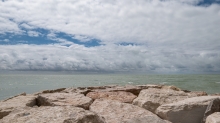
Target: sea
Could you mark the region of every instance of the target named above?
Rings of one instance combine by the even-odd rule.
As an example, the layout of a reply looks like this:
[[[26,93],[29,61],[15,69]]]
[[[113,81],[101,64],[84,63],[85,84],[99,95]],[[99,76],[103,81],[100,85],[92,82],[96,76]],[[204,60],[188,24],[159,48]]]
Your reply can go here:
[[[195,74],[177,74],[173,75],[167,74],[127,74],[119,73],[121,74],[109,73],[105,73],[103,74],[97,73],[43,73],[38,72],[36,73],[28,72],[22,73],[0,73],[0,101],[19,94],[24,92],[30,94],[38,92],[44,90],[61,88],[76,87],[98,86],[111,85],[137,85],[152,84],[173,85],[185,90],[196,91],[204,91],[209,94],[220,93],[220,75],[218,74],[205,75]]]

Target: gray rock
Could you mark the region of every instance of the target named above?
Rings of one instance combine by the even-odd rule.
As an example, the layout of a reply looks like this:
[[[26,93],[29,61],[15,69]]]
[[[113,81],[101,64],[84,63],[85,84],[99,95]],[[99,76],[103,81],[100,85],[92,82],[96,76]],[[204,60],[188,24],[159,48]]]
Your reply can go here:
[[[90,110],[96,113],[100,116],[104,117],[106,122],[109,123],[165,123],[167,122],[161,119],[156,115],[152,113],[151,112],[137,106],[135,106],[131,104],[123,103],[116,101],[110,100],[98,99],[93,102],[94,103],[90,106]]]
[[[133,104],[148,110],[154,113],[155,111],[160,105],[167,104],[179,101],[193,96],[193,95],[186,93],[182,91],[174,91],[177,89],[172,86],[171,87],[167,87],[163,89],[151,88],[142,90],[137,98],[133,100]],[[172,87],[175,89],[170,89]]]
[[[85,109],[88,109],[91,104],[94,101],[91,98],[87,97],[82,94],[76,93],[50,93],[46,94],[40,94],[37,99],[38,101],[38,105],[41,106],[68,106],[66,105],[72,106],[81,107]]]
[[[45,106],[41,106],[43,107],[35,108],[30,108],[28,107],[24,108],[20,108],[14,111],[7,116],[0,120],[0,123],[105,123],[105,121],[100,117],[94,113],[83,109],[81,108],[70,106],[57,106],[53,107]]]
[[[176,102],[168,104],[162,105],[159,107],[158,107],[156,111],[157,115],[164,119],[168,120],[174,123],[201,123],[202,120],[207,107],[212,100],[216,98],[220,98],[217,96],[201,96],[197,97],[194,97],[183,100]]]
[[[216,112],[208,116],[205,123],[220,123],[220,112]]]
[[[20,95],[22,96],[18,96],[5,100],[0,102],[0,119],[4,117],[5,116],[6,116],[15,109],[19,107],[27,107],[25,106],[34,107],[32,106],[36,105],[36,96],[30,96]]]

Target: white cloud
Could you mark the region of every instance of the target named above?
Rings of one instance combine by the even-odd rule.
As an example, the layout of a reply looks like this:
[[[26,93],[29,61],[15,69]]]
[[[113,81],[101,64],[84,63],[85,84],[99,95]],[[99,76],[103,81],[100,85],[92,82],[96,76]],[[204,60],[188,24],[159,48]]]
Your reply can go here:
[[[24,0],[20,1],[14,0],[0,2],[0,35],[7,32],[22,33],[21,27],[26,29],[41,28],[52,31],[47,37],[63,44],[69,44],[73,47],[45,46],[24,45],[14,46],[1,46],[0,53],[0,69],[57,69],[80,70],[123,70],[166,71],[209,71],[220,71],[219,59],[220,39],[220,5],[214,4],[206,7],[202,6],[194,6],[202,0],[198,0],[135,0],[116,0],[112,1],[94,0],[74,0],[70,1],[52,0],[36,0],[38,1]],[[88,48],[74,44],[64,39],[56,38],[56,34],[52,32],[63,32],[71,35],[83,42],[93,38],[101,40],[101,43],[107,45],[93,48]],[[141,46],[115,46],[114,43],[121,43],[126,42],[137,44],[141,44]],[[15,49],[13,52],[8,49]],[[37,37],[36,33],[32,35]]]
[[[38,32],[34,31],[29,31],[27,32],[28,36],[33,37],[39,37],[37,36],[42,35]]]
[[[99,71],[122,71],[145,72],[177,73],[186,72],[202,72],[220,72],[220,62],[219,64],[220,56],[219,52],[206,52],[190,51],[186,52],[182,50],[178,49],[171,49],[164,51],[163,49],[159,48],[155,50],[151,49],[147,49],[142,46],[120,46],[116,45],[108,46],[103,46],[88,48],[78,45],[71,45],[70,47],[66,47],[57,45],[11,45],[6,46],[0,46],[0,69],[23,70],[76,70]]]

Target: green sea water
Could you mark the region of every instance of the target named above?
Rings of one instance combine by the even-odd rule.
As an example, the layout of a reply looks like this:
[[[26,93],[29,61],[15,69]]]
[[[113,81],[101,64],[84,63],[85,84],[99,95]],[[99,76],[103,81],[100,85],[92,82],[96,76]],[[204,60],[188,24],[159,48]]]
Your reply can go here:
[[[0,100],[5,99],[23,92],[29,93],[33,93],[48,89],[53,89],[65,87],[80,87],[91,86],[114,85],[126,85],[130,84],[134,85],[151,84],[157,84],[174,85],[182,89],[194,91],[204,91],[210,94],[213,93],[220,93],[220,75],[161,75],[129,74],[0,74]]]

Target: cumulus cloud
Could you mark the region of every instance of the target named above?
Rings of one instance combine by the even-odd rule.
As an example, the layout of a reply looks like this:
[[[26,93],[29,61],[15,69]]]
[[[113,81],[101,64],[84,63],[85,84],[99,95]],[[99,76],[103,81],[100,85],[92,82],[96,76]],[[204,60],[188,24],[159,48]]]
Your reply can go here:
[[[219,59],[220,45],[220,4],[212,4],[208,6],[197,6],[203,0],[114,0],[110,1],[96,0],[74,0],[70,1],[52,0],[39,0],[35,1],[25,0],[20,1],[16,0],[6,0],[0,2],[0,34],[11,33],[18,35],[25,33],[27,31],[30,36],[40,36],[38,32],[33,32],[33,29],[44,29],[52,31],[47,36],[50,40],[55,40],[61,44],[67,44],[71,47],[64,47],[56,45],[29,45],[7,46],[1,46],[0,53],[0,69],[46,69],[50,70],[54,69],[67,70],[83,70],[130,71],[134,70],[147,71],[161,71],[182,72],[186,71],[197,72],[202,72],[206,71],[215,72],[220,71]],[[65,39],[57,38],[55,32],[60,32],[65,33],[82,42],[86,42],[92,39],[98,39],[103,46],[93,47],[89,48],[75,44]],[[116,44],[126,43],[139,44],[125,46]]]

